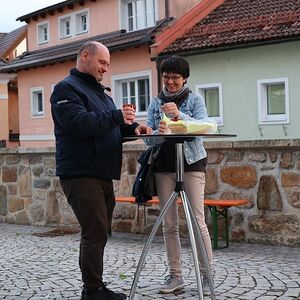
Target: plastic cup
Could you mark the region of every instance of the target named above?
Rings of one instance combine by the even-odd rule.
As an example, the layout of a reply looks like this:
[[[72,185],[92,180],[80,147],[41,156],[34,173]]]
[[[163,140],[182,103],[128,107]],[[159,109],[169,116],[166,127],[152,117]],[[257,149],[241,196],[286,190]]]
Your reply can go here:
[[[128,107],[132,108],[135,112],[136,109],[136,106],[133,104],[123,104],[123,108]]]

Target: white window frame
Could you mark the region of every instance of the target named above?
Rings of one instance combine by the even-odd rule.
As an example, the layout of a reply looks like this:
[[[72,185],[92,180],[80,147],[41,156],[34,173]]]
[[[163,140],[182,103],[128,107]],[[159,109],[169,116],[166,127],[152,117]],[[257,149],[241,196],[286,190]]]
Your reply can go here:
[[[287,124],[290,122],[289,119],[289,83],[287,77],[278,78],[264,79],[257,80],[257,85],[258,107],[258,117],[259,125],[272,124]],[[267,86],[273,84],[284,84],[285,88],[285,114],[268,115],[267,110]]]
[[[30,89],[31,108],[31,117],[34,118],[41,118],[45,117],[45,107],[44,92],[44,88],[42,87],[34,87]],[[42,111],[40,112],[36,112],[35,106],[39,104],[34,103],[38,99],[34,98],[34,94],[38,92],[41,92],[42,94]]]
[[[72,30],[73,32],[72,16],[70,13],[69,15],[65,15],[58,18],[58,25],[59,35],[60,39],[63,39],[71,37],[73,34]],[[65,20],[66,20],[69,19],[70,23],[70,34],[68,35],[64,32],[66,28],[65,27]],[[62,28],[63,27],[65,28]]]
[[[60,39],[61,40],[73,37],[78,35],[82,35],[87,33],[89,32],[90,24],[89,13],[89,9],[82,9],[84,10],[77,11],[71,14],[64,15],[58,18],[58,35]],[[69,18],[70,20],[70,35],[62,35],[62,25],[63,27],[62,20]],[[81,16],[84,16],[82,15],[86,15],[86,29],[82,30],[80,22],[81,22]]]
[[[50,30],[49,21],[45,21],[47,22],[44,22],[37,24],[36,31],[37,29],[37,43],[38,45],[42,45],[48,43],[50,39]],[[41,35],[40,32],[40,28],[44,28],[46,27],[47,29],[47,40],[44,39],[44,34]],[[43,37],[43,39],[40,38]]]
[[[128,32],[130,31],[134,31],[149,27],[155,26],[156,22],[158,19],[158,15],[157,6],[158,8],[157,0],[120,0],[120,19],[121,29],[125,28]],[[133,15],[135,15],[133,22],[133,29],[129,31],[128,12],[128,3],[133,3]],[[149,11],[150,5],[153,9]]]
[[[121,109],[123,103],[122,102],[121,91],[122,87],[121,82],[124,81],[129,81],[133,79],[135,80],[142,79],[146,77],[149,81],[149,102],[151,101],[152,97],[152,81],[151,70],[144,70],[146,71],[136,72],[125,74],[114,75],[111,77],[112,81],[112,96],[114,100],[115,98],[116,106]],[[137,111],[136,114],[137,117],[142,117],[147,116],[147,109],[146,107],[146,111],[142,112]],[[138,105],[138,103],[135,104]]]
[[[217,122],[218,126],[222,126],[224,125],[223,112],[223,94],[222,83],[218,82],[219,83],[211,83],[197,84],[195,87],[196,92],[200,94],[203,98],[205,101],[205,90],[214,88],[218,88],[219,92],[219,113],[220,113],[219,117],[209,117]]]
[[[87,9],[83,9],[85,10],[78,11],[74,14],[75,24],[75,34],[78,35],[86,33],[89,31],[89,10]],[[86,15],[86,28],[84,31],[81,27],[81,17],[84,15]]]

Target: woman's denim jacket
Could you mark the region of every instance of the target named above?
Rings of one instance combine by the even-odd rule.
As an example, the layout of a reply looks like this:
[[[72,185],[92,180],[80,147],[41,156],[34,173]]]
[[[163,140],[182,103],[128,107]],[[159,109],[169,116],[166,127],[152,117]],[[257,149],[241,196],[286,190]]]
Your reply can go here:
[[[179,120],[195,120],[207,119],[207,113],[204,100],[202,96],[196,93],[190,93],[188,97],[179,108]],[[194,163],[206,157],[207,155],[203,145],[203,137],[197,137],[192,141],[184,142],[184,155],[188,164]],[[163,102],[160,98],[154,97],[150,104],[148,108],[147,125],[154,130],[153,134],[159,134],[158,129],[160,121],[163,117],[163,113],[161,109]],[[163,138],[152,138],[144,141],[148,145],[152,145],[159,144],[165,141]]]

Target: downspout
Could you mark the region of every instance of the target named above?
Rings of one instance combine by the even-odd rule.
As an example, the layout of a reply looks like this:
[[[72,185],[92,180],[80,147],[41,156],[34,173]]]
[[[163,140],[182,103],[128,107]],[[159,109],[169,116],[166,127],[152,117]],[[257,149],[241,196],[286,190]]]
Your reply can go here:
[[[160,58],[156,58],[155,60],[156,64],[157,76],[157,82],[158,94],[162,89],[161,73],[160,69],[162,60]],[[165,0],[165,19],[168,19],[170,17],[169,4],[169,0]]]
[[[169,0],[165,0],[165,18],[169,18],[170,14],[169,9]]]
[[[157,80],[158,94],[162,89],[161,74],[160,67],[161,69],[161,59],[157,58],[156,58],[155,62],[156,62],[157,76]]]

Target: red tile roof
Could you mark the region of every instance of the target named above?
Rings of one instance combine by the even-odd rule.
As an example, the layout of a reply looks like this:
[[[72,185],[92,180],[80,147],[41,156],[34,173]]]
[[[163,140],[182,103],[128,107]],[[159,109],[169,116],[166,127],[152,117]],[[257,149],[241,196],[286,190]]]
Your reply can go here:
[[[259,43],[271,43],[292,40],[300,40],[300,0],[226,0],[221,5],[209,14],[192,28],[185,32],[184,36],[176,40],[169,46],[161,52],[161,55],[176,53],[185,53],[214,51],[220,49],[256,45]]]

